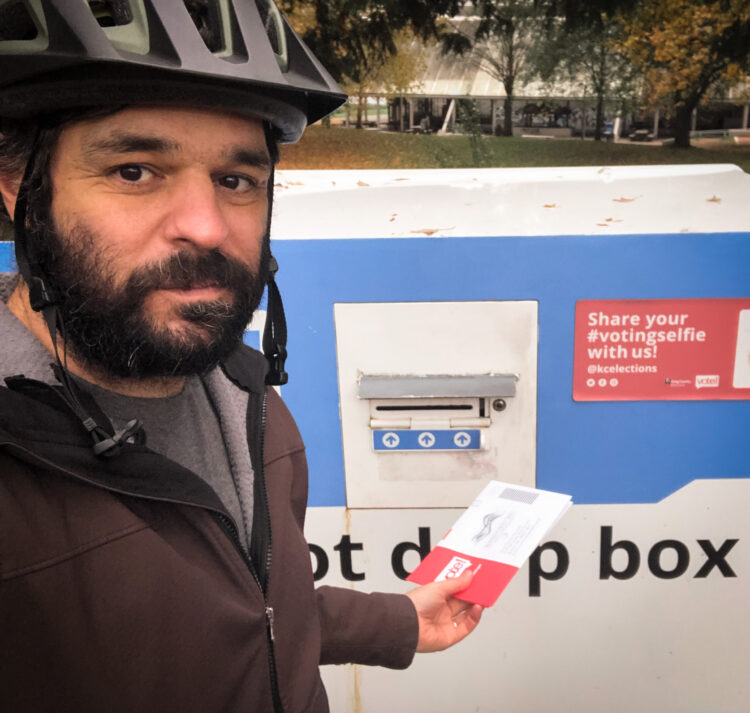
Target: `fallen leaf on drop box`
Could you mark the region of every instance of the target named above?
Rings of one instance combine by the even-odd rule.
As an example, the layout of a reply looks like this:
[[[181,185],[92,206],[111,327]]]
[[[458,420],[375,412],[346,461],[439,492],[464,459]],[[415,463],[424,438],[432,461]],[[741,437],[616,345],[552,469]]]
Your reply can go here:
[[[424,234],[428,236],[431,236],[438,232],[442,231],[451,230],[455,228],[455,226],[450,226],[452,227],[446,228],[427,229],[413,230],[409,232],[416,234]]]

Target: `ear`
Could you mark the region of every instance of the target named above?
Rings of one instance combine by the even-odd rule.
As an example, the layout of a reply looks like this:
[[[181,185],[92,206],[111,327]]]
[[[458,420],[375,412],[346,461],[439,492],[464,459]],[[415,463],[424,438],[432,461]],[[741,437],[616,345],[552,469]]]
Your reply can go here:
[[[14,215],[16,202],[20,181],[16,178],[11,178],[0,173],[0,196],[12,221]]]

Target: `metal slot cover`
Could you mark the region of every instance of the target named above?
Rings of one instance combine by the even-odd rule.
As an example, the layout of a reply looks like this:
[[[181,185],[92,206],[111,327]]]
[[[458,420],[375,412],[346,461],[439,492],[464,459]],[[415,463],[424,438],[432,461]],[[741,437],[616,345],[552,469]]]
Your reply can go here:
[[[497,374],[491,373],[475,375],[409,375],[361,374],[358,383],[358,397],[362,399],[414,398],[427,397],[437,398],[446,397],[513,397],[516,393],[517,374]]]

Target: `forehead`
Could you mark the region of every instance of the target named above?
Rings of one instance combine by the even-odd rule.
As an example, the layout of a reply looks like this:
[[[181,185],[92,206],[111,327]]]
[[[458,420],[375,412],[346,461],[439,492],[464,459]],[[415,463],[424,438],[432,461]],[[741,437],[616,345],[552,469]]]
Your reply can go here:
[[[57,147],[59,159],[70,153],[88,155],[140,150],[152,150],[164,153],[179,153],[203,159],[236,154],[238,150],[249,149],[266,153],[266,140],[262,122],[259,120],[211,110],[167,107],[129,107],[107,115],[83,120],[64,127],[60,134]]]

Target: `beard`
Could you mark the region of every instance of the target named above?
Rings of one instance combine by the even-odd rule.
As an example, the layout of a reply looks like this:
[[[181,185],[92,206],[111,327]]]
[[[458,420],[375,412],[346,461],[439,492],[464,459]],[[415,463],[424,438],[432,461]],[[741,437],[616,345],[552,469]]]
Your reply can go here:
[[[103,240],[80,224],[62,236],[53,228],[42,228],[33,239],[36,256],[46,275],[48,284],[61,298],[60,309],[66,346],[80,363],[97,372],[116,378],[159,378],[199,374],[208,371],[229,355],[241,343],[243,333],[263,294],[268,275],[270,252],[268,233],[264,237],[257,271],[215,249],[203,252],[181,251],[160,262],[140,266],[129,275],[124,283],[115,277]],[[186,290],[206,285],[222,288],[231,297],[183,304],[170,308],[181,320],[180,328],[169,328],[147,314],[146,301],[153,292],[163,289]]]

